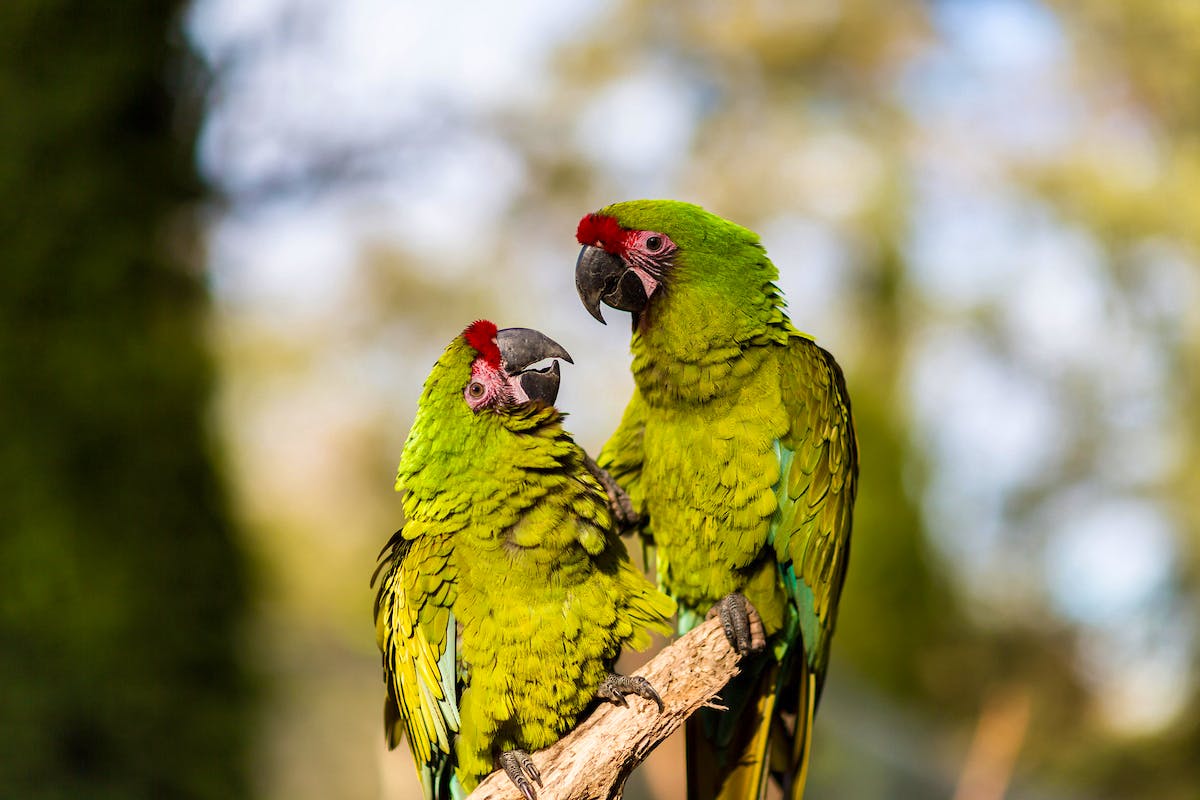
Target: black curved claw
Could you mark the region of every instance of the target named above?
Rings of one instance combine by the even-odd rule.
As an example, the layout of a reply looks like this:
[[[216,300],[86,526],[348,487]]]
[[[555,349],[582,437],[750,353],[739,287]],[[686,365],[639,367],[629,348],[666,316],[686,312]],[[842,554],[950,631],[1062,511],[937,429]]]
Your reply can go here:
[[[757,611],[743,594],[735,592],[724,597],[709,611],[707,618],[719,615],[726,637],[733,648],[742,656],[762,651],[766,646],[765,633],[761,619]]]
[[[541,776],[529,754],[522,750],[514,749],[501,753],[497,760],[499,765],[522,794],[526,800],[536,800],[536,793],[530,781],[531,780],[542,788]]]
[[[625,676],[614,673],[609,675],[596,691],[596,696],[600,698],[621,706],[628,707],[628,702],[625,698],[626,695],[633,694],[654,702],[661,714],[665,709],[664,703],[658,693],[645,678],[638,676]]]

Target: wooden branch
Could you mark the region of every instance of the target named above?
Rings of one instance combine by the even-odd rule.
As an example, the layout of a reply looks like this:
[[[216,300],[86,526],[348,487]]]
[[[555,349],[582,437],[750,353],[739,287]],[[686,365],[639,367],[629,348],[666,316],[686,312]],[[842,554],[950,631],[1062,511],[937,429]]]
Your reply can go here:
[[[620,800],[626,779],[657,745],[678,729],[689,716],[711,702],[738,671],[739,656],[729,643],[718,619],[709,620],[669,646],[634,674],[644,677],[660,694],[666,708],[661,714],[651,701],[629,695],[629,709],[604,702],[572,732],[553,746],[532,755],[542,778],[542,787],[536,789],[538,800]],[[521,794],[503,772],[495,772],[482,782],[466,800],[523,800]]]

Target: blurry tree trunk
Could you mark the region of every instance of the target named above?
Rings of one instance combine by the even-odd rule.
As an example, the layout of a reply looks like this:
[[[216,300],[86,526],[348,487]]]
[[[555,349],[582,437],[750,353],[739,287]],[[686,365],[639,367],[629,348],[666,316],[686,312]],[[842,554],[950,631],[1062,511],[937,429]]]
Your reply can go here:
[[[182,249],[178,224],[198,195],[190,134],[173,108],[167,78],[182,67],[174,45],[181,3],[140,1],[45,0],[0,3],[0,488],[0,721],[0,795],[25,798],[239,797],[248,794],[243,758],[248,687],[235,653],[238,625],[247,597],[244,563],[234,544],[222,489],[211,462],[207,418],[213,373],[203,337],[206,297],[199,275],[184,270],[168,253]]]
[[[971,744],[964,759],[962,770],[953,800],[1003,800],[1008,791],[1020,751],[1028,732],[1032,708],[1031,694],[1026,686],[1017,685],[994,688],[987,697],[978,721]]]

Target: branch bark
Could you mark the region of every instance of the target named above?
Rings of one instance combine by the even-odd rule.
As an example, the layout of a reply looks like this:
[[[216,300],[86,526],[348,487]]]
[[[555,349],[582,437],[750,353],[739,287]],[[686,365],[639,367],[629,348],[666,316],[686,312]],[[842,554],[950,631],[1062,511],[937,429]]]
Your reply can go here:
[[[730,645],[718,619],[712,618],[669,646],[634,674],[644,677],[654,687],[664,702],[665,710],[660,714],[653,702],[631,695],[628,709],[604,702],[565,738],[532,756],[542,778],[542,786],[537,789],[538,800],[620,800],[626,779],[660,742],[677,730],[689,716],[712,701],[738,671],[739,656]],[[493,772],[466,800],[523,800],[520,793],[503,772]]]

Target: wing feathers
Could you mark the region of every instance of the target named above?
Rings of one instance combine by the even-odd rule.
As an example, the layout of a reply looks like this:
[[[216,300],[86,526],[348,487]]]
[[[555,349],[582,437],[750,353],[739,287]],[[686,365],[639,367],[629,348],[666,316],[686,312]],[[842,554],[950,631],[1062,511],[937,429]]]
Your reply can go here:
[[[443,775],[452,751],[453,739],[460,726],[455,669],[456,620],[449,609],[454,599],[455,577],[448,558],[448,544],[441,535],[406,539],[398,533],[385,553],[375,576],[383,575],[376,601],[377,636],[383,656],[388,698],[385,704],[385,727],[389,748],[399,744],[400,729],[405,730],[414,759],[425,776]],[[436,787],[426,781],[426,798],[433,798]]]
[[[808,339],[794,338],[783,363],[783,398],[790,411],[791,428],[779,445],[786,474],[786,491],[778,491],[779,507],[773,537],[783,576],[797,606],[801,630],[815,634],[815,641],[804,641],[808,664],[819,688],[823,680],[838,599],[847,566],[851,528],[851,512],[857,484],[857,449],[851,422],[849,400],[840,369],[829,354]]]

